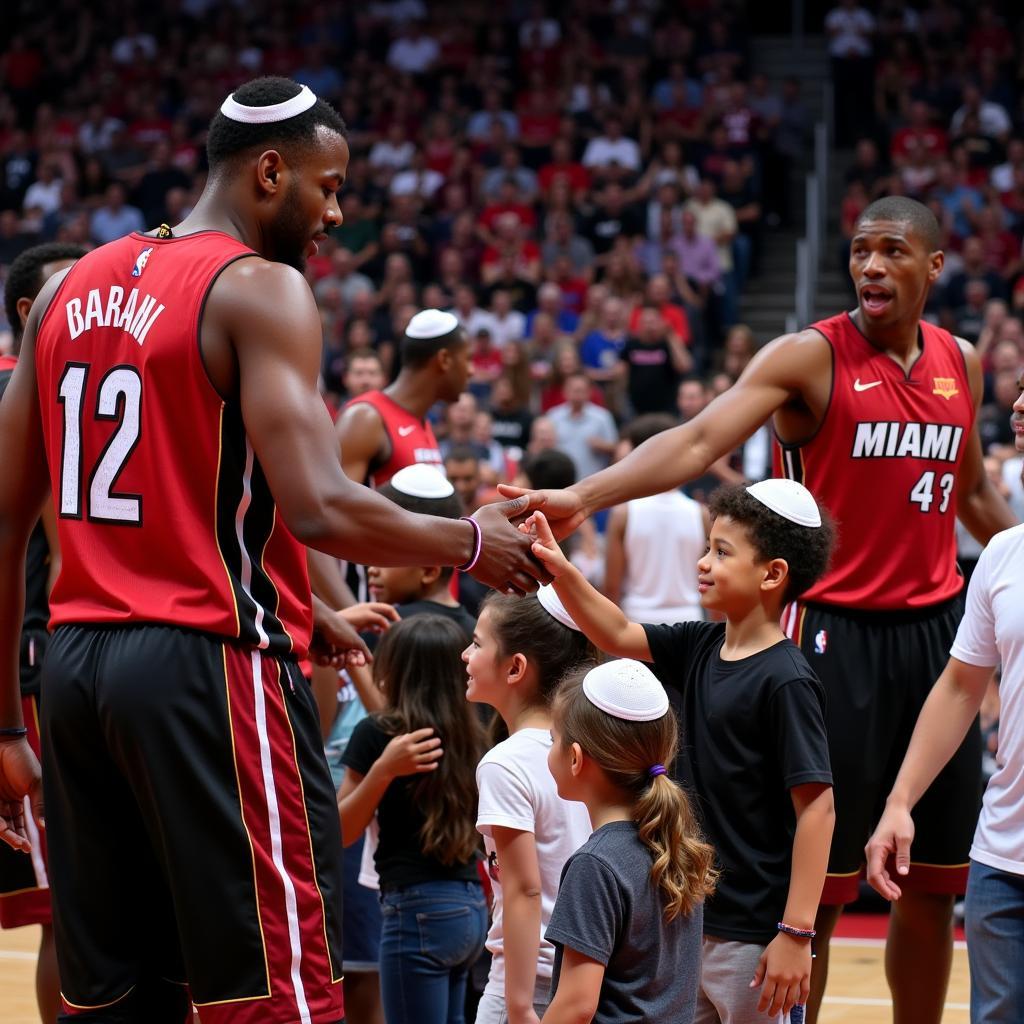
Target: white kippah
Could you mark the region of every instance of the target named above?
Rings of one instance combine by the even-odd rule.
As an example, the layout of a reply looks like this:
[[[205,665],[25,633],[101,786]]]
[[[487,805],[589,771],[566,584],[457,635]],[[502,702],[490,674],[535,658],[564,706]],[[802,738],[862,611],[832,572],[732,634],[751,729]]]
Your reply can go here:
[[[427,340],[443,337],[456,329],[459,325],[458,319],[451,313],[435,309],[426,309],[412,316],[406,329],[405,333],[409,338]]]
[[[613,717],[633,721],[649,721],[659,719],[669,711],[669,702],[666,692],[652,671],[643,663],[628,659],[621,659],[602,664],[589,671],[583,680],[583,691],[592,704]]]
[[[822,526],[820,511],[816,502],[809,490],[795,480],[781,479],[767,479],[751,485],[746,488],[749,494],[780,516],[801,526],[815,528]]]
[[[565,608],[560,598],[552,585],[546,584],[539,587],[536,595],[540,604],[555,619],[568,628],[582,632]]]
[[[220,110],[223,115],[232,120],[248,124],[262,124],[283,121],[305,112],[317,102],[317,97],[307,86],[302,85],[297,95],[283,102],[264,106],[250,106],[244,105],[235,100],[231,93],[222,104]]]
[[[434,466],[426,464],[412,464],[397,471],[390,479],[390,483],[394,489],[409,496],[428,499],[439,499],[448,497],[455,493],[453,486],[439,469]]]

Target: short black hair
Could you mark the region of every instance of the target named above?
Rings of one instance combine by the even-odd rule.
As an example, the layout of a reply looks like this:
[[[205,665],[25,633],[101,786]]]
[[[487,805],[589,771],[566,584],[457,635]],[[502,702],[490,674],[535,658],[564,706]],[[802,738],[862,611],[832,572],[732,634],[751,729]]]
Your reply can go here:
[[[444,462],[453,461],[457,462],[472,461],[478,464],[481,460],[480,456],[477,450],[467,444],[457,444],[452,447],[444,457]]]
[[[446,334],[433,338],[414,338],[404,334],[401,343],[401,360],[403,365],[414,369],[424,367],[440,350],[456,348],[467,343],[464,328],[459,324]]]
[[[788,582],[783,597],[783,604],[795,600],[817,582],[827,570],[836,535],[834,523],[819,503],[822,522],[820,527],[805,527],[786,519],[770,509],[748,492],[744,483],[720,487],[712,493],[708,505],[712,520],[725,515],[744,527],[760,562],[783,558],[789,566]]]
[[[264,124],[247,124],[230,119],[218,110],[210,124],[207,139],[207,154],[209,166],[212,170],[257,148],[309,147],[314,143],[317,128],[325,127],[343,137],[348,137],[345,122],[330,104],[318,98],[313,106],[299,115],[280,121]],[[270,106],[291,99],[300,93],[301,85],[291,79],[280,77],[263,77],[245,83],[232,93],[235,100],[246,106]]]
[[[554,449],[548,449],[537,453],[529,454],[522,460],[520,467],[533,489],[563,489],[575,483],[576,479],[575,465],[570,457],[564,452]]]
[[[678,425],[678,420],[666,413],[650,413],[639,416],[628,424],[622,432],[622,438],[629,441],[635,448],[654,436]]]
[[[46,264],[66,260],[78,260],[86,254],[86,250],[80,245],[68,243],[52,242],[31,247],[18,255],[9,268],[4,290],[4,300],[5,312],[16,346],[20,344],[23,330],[17,310],[17,302],[23,298],[35,299],[45,283],[41,270]]]
[[[925,205],[913,199],[903,196],[888,196],[877,200],[868,205],[857,219],[857,227],[869,222],[880,221],[889,221],[908,224],[928,247],[930,253],[941,248],[941,229],[933,212]]]

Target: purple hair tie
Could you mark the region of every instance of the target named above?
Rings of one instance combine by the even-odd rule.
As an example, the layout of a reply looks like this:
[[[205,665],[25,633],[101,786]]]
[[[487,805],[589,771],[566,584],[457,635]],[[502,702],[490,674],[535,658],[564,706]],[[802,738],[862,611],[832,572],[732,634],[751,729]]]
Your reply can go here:
[[[648,770],[648,774],[652,779],[658,776],[667,774],[667,771],[663,764],[655,764]]]

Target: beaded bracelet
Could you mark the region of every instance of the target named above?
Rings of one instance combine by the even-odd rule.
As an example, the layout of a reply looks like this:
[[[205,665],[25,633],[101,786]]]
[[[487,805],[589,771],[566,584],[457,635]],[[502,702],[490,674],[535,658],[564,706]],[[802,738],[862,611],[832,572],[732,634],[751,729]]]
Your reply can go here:
[[[776,923],[778,931],[796,938],[813,939],[816,935],[816,930],[812,929],[802,929],[790,926],[781,921]]]
[[[23,726],[21,727],[14,727],[0,728],[0,738],[21,738],[26,736],[28,732],[27,728]]]
[[[467,562],[455,568],[461,572],[470,572],[478,562],[482,552],[483,541],[481,528],[478,522],[472,517],[460,517],[461,520],[468,522],[472,525],[474,532],[474,548],[472,556]]]

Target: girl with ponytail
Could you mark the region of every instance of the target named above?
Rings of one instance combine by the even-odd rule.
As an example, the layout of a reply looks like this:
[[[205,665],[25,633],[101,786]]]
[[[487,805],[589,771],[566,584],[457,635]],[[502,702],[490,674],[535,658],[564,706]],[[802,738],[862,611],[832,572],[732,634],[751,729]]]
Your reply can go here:
[[[546,937],[557,947],[554,996],[543,1022],[596,1021],[693,1022],[700,980],[703,901],[713,890],[716,876],[711,847],[702,840],[686,794],[666,773],[677,752],[677,725],[664,689],[646,665],[621,659],[569,677],[560,688],[554,704],[549,768],[561,797],[586,804],[594,830],[590,839],[566,864]]]

